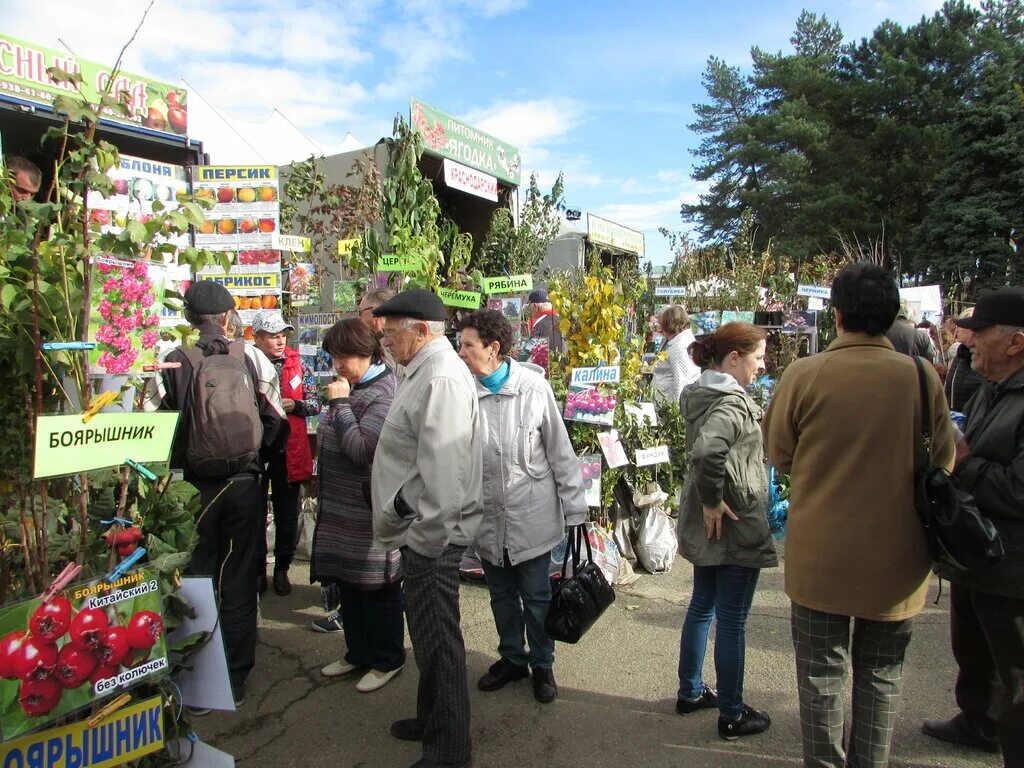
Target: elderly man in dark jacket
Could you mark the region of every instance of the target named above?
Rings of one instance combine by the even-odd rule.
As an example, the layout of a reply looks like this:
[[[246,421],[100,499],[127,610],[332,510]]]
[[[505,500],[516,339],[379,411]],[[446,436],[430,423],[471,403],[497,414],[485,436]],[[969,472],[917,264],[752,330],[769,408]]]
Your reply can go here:
[[[957,319],[958,326],[974,331],[966,342],[971,349],[973,367],[986,381],[966,406],[967,422],[964,439],[958,446],[955,476],[963,489],[973,494],[981,512],[995,524],[1006,550],[1002,562],[977,572],[942,573],[951,581],[951,625],[952,647],[959,669],[955,692],[960,712],[950,720],[931,720],[924,722],[923,732],[940,740],[973,746],[995,753],[1001,748],[1006,768],[1024,766],[1024,288],[1004,288],[980,297],[972,317]]]

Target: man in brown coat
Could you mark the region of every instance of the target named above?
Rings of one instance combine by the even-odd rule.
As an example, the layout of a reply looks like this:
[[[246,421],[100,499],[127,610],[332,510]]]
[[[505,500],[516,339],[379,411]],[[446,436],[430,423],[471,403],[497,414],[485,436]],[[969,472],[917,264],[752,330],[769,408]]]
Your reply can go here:
[[[882,768],[887,765],[905,651],[911,636],[913,619],[923,608],[931,564],[925,535],[914,505],[914,473],[925,464],[920,436],[921,414],[917,368],[910,357],[897,353],[885,335],[899,311],[899,294],[894,278],[877,266],[863,263],[846,267],[834,279],[831,296],[839,337],[825,352],[792,363],[781,378],[763,422],[769,460],[779,471],[792,474],[785,566],[786,591],[792,602],[792,633],[795,648],[805,764],[841,768]],[[954,433],[942,387],[932,366],[926,366],[933,418],[933,462],[951,469],[954,456]],[[854,693],[848,743],[843,744],[844,718],[842,690],[847,656],[852,660]]]

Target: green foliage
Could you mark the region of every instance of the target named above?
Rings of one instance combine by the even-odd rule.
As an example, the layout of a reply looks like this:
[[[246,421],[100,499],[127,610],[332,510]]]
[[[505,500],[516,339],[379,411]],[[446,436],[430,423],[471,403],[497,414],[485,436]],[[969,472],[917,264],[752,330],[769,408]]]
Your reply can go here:
[[[511,212],[506,208],[500,207],[493,213],[489,230],[484,242],[482,251],[475,265],[485,276],[496,276],[504,274],[534,274],[545,257],[548,246],[558,234],[560,223],[559,211],[564,210],[564,179],[560,172],[549,194],[542,193],[537,182],[536,173],[531,175],[519,226],[515,228]]]
[[[873,256],[908,279],[944,283],[967,298],[978,289],[1014,282],[1021,270],[1020,168],[1024,165],[1024,144],[1020,140],[1020,96],[1024,75],[1024,4],[1019,0],[985,0],[980,11],[959,1],[946,3],[940,11],[905,29],[886,20],[865,40],[844,44],[840,27],[806,10],[797,22],[790,53],[752,50],[752,70],[748,75],[712,56],[703,79],[709,102],[694,106],[698,118],[690,127],[702,136],[694,178],[711,183],[696,205],[682,206],[683,219],[695,223],[701,239],[721,245],[732,244],[749,216],[751,245],[757,252],[770,246],[800,262],[839,250],[851,252],[850,243],[865,243]]]

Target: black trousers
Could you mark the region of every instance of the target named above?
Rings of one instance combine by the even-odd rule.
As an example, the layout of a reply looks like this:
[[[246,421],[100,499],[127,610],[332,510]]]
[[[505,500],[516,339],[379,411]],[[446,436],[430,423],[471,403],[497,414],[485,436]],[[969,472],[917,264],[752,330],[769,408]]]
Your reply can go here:
[[[1024,768],[1024,599],[1006,597],[982,592],[954,583],[951,587],[951,629],[952,649],[959,668],[955,691],[957,703],[969,722],[985,735],[998,738],[1007,768]]]
[[[417,699],[417,720],[423,729],[422,756],[438,763],[458,763],[470,758],[470,709],[465,648],[460,622],[459,597],[459,567],[465,547],[449,545],[438,559],[425,557],[406,547],[402,547],[405,603],[410,635],[417,665],[420,674]]]
[[[258,475],[254,472],[241,474],[219,483],[197,483],[203,508],[198,524],[198,541],[188,568],[188,574],[212,577],[220,605],[220,623],[224,641],[232,687],[237,697],[243,695],[245,680],[255,663],[257,620],[257,583],[261,541],[265,539],[261,526],[264,516],[263,496]]]
[[[298,519],[301,483],[288,483],[285,453],[282,453],[267,464],[267,473],[264,480],[264,499],[270,490],[275,524],[274,554],[275,558],[275,570],[288,570],[295,552],[298,533]],[[266,536],[264,534],[262,547],[264,571],[266,566]],[[264,511],[263,520],[265,532],[267,524],[267,505],[265,500],[263,506]]]
[[[339,591],[343,628],[347,650],[344,661],[362,667],[367,667],[383,672],[389,672],[405,664],[402,582],[398,582],[374,590],[358,589],[344,582],[336,581]]]

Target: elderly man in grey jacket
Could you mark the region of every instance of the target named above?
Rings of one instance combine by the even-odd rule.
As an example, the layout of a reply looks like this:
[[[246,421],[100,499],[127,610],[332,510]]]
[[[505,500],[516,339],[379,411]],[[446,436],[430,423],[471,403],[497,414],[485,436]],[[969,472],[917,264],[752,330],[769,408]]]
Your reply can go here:
[[[415,658],[420,674],[416,718],[394,721],[390,731],[395,738],[423,742],[423,757],[412,768],[463,768],[471,765],[469,727],[470,713],[464,640],[460,628],[459,595],[459,567],[464,549],[473,541],[480,521],[479,503],[482,476],[476,386],[471,375],[444,335],[445,309],[440,299],[428,290],[414,289],[403,292],[374,309],[374,315],[385,318],[381,341],[405,371],[378,442],[372,474],[371,491],[375,537],[385,549],[400,548],[403,558],[405,607]]]

